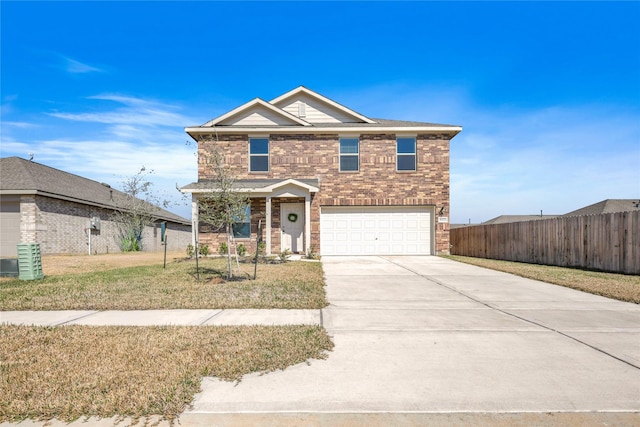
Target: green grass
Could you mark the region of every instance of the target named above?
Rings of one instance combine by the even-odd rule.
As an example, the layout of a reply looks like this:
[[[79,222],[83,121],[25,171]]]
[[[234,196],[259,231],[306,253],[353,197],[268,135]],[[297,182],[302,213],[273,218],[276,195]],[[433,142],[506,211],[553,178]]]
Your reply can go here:
[[[482,267],[505,272],[532,279],[567,287],[594,294],[627,302],[640,303],[640,276],[598,272],[579,269],[517,262],[451,255],[445,257],[454,260]]]
[[[103,418],[116,416],[138,418],[158,415],[171,420],[184,411],[197,393],[203,376],[212,376],[231,381],[239,381],[243,375],[254,372],[270,372],[313,359],[325,359],[333,345],[323,328],[317,326],[173,327],[91,327],[87,326],[43,327],[11,326],[0,326],[0,421],[18,422],[25,419],[46,420],[54,418],[69,422],[88,415]]]
[[[323,274],[321,264],[301,261],[278,264],[259,264],[257,279],[253,281],[253,264],[241,264],[241,272],[235,280],[224,280],[226,269],[225,260],[220,258],[200,260],[200,280],[196,280],[196,266],[193,260],[168,263],[165,270],[162,265],[140,266],[84,273],[49,276],[37,281],[3,280],[0,284],[0,305],[3,310],[72,310],[196,309],[207,308],[256,308],[307,309],[322,308],[328,304],[325,297]]]

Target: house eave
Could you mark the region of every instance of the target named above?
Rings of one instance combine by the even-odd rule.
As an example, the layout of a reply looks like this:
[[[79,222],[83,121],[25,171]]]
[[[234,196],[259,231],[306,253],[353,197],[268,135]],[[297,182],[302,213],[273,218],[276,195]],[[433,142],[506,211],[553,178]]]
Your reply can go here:
[[[319,192],[319,187],[301,182],[295,179],[287,179],[266,186],[242,187],[234,188],[233,191],[239,193],[248,193],[254,195],[267,195],[275,192],[281,188],[288,185],[292,185],[305,190],[311,193],[315,193]],[[220,191],[212,187],[202,188],[186,188],[187,186],[180,188],[181,193],[202,194],[212,193]]]
[[[0,195],[19,195],[38,196],[61,200],[99,208],[113,211],[119,209],[116,204],[106,204],[83,199],[71,197],[39,190],[0,190]],[[190,221],[180,220],[165,215],[160,213],[153,216],[160,220],[164,220],[185,225],[191,225]]]
[[[289,126],[285,127],[281,126],[247,127],[226,126],[198,127],[186,127],[184,131],[197,141],[196,135],[219,134],[325,134],[358,133],[362,134],[383,133],[444,133],[449,134],[453,137],[462,131],[462,127],[456,126],[393,126],[389,127],[377,126],[330,127],[317,127],[313,126],[307,127]]]
[[[88,205],[101,208],[110,209],[115,209],[115,205],[110,205],[91,201],[67,196],[62,195],[54,193],[47,192],[39,190],[0,190],[0,195],[29,195],[46,197],[56,199],[63,200],[76,203]]]

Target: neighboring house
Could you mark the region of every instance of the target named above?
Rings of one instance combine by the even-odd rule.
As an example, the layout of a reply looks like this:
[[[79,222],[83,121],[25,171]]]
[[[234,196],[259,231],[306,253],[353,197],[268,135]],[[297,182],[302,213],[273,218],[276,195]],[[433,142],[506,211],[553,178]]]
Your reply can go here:
[[[482,225],[510,223],[563,217],[589,215],[594,215],[618,212],[624,212],[636,210],[640,210],[640,199],[607,199],[600,202],[578,209],[562,215],[501,215],[482,223]],[[457,228],[465,225],[452,225],[451,228]]]
[[[592,215],[599,214],[640,210],[640,199],[607,199],[602,201],[576,210],[565,214],[562,216],[571,216]]]
[[[181,188],[184,193],[192,193],[194,220],[198,215],[198,197],[212,190],[210,160],[213,153],[218,150],[235,179],[238,191],[246,192],[250,198],[250,223],[235,228],[236,240],[254,244],[259,222],[263,224],[263,238],[268,253],[278,253],[288,249],[299,254],[311,250],[322,255],[421,254],[449,253],[449,244],[450,140],[462,130],[460,126],[369,118],[302,86],[267,102],[257,98],[200,126],[188,127],[186,131],[198,144],[198,181]],[[205,224],[200,224],[199,241],[215,246],[222,240],[220,235],[205,232]]]
[[[116,228],[111,219],[112,214],[118,207],[118,200],[122,200],[125,194],[107,185],[40,164],[17,157],[0,158],[0,257],[17,257],[17,243],[40,243],[41,254],[71,254],[120,252],[115,238]],[[185,250],[191,239],[191,221],[159,208],[156,213],[159,222],[166,221],[168,230],[168,250]],[[157,223],[154,227],[147,227],[143,235],[143,251],[158,251],[162,249],[160,227]]]

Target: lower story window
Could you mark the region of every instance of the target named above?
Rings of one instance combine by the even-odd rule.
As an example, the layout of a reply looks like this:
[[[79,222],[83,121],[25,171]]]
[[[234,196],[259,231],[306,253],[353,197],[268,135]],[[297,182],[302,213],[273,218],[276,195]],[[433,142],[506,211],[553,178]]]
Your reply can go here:
[[[250,220],[251,216],[250,209],[250,205],[246,205],[243,214],[239,215],[236,222],[232,225],[232,230],[234,238],[250,238]]]

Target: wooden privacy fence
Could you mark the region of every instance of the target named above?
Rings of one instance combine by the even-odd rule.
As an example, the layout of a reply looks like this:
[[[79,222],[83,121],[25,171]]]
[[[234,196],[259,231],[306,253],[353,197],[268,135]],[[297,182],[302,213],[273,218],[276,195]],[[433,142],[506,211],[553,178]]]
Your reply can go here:
[[[529,263],[583,268],[587,269],[630,274],[640,274],[640,210],[606,214],[555,218],[512,223],[469,226],[450,230],[451,253],[457,255],[524,262]]]

